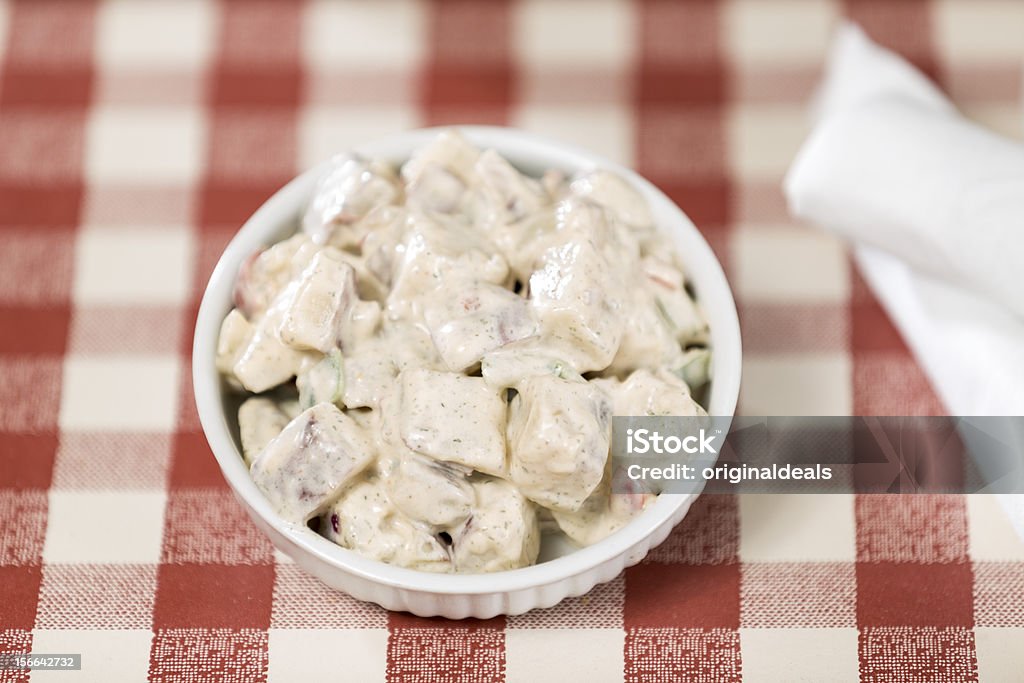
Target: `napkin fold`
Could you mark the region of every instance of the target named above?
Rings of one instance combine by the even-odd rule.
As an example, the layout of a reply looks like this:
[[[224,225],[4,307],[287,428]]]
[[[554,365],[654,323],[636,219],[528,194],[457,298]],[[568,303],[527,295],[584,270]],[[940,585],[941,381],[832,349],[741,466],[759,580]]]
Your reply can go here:
[[[824,81],[812,108],[817,124],[788,172],[784,185],[792,214],[842,235],[855,244],[856,263],[908,343],[952,415],[1024,415],[1024,145],[996,135],[964,119],[929,80],[901,58],[873,43],[856,25],[846,23],[839,28]]]
[[[928,79],[900,57],[874,44],[855,24],[844,24],[837,33],[825,78],[812,108],[817,123],[785,178],[784,187],[792,214],[846,237],[854,244],[855,260],[864,277],[910,347],[951,415],[1024,415],[1024,145],[1000,137],[962,118],[950,102]],[[1024,536],[1024,494],[998,496],[1019,535]],[[1012,449],[1024,453],[1024,434],[1008,434]]]
[[[892,253],[916,269],[962,285],[999,302],[1024,319],[1024,288],[1020,272],[1024,262],[1024,144],[1005,139],[961,117],[949,101],[921,74],[897,56],[872,43],[858,27],[848,23],[840,28],[816,107],[818,123],[798,155],[785,182],[792,212],[860,243]]]

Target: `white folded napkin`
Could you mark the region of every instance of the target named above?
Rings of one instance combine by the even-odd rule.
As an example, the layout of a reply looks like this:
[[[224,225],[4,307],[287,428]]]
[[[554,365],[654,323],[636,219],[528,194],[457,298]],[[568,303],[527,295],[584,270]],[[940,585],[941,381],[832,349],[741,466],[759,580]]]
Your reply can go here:
[[[1024,145],[994,134],[962,118],[944,96],[919,72],[895,55],[872,43],[855,25],[841,26],[817,105],[818,123],[791,167],[785,185],[792,212],[860,243],[892,253],[917,269],[968,287],[999,302],[1024,319]]]
[[[857,260],[867,280],[895,322],[951,413],[962,415],[1024,414],[1024,303],[1024,146],[992,134],[962,118],[931,82],[901,58],[871,42],[857,26],[841,25],[814,108],[817,123],[786,177],[785,188],[792,213],[848,238],[857,246]]]
[[[792,213],[846,237],[855,244],[855,258],[861,272],[913,351],[951,415],[1024,415],[1024,146],[995,135],[963,119],[929,80],[898,56],[872,43],[856,25],[841,26],[815,107],[817,124],[786,177],[785,189]],[[999,498],[1018,531],[1024,537],[1024,495],[1004,495]],[[1024,442],[1024,434],[1009,435],[1019,450]]]

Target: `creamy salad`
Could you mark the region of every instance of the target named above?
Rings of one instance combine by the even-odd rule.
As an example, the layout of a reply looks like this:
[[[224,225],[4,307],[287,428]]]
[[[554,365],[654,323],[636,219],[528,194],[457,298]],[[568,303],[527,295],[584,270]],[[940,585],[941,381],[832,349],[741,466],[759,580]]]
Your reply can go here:
[[[480,150],[454,132],[442,133],[399,168],[355,156],[336,158],[322,178],[294,236],[254,253],[239,270],[234,296],[235,307],[221,325],[217,364],[230,386],[247,396],[238,411],[242,452],[254,481],[285,520],[308,525],[341,546],[388,563],[435,572],[493,572],[536,563],[543,532],[563,533],[579,546],[595,543],[623,526],[652,500],[652,494],[612,493],[609,451],[612,415],[704,415],[693,395],[708,382],[707,324],[687,287],[685,274],[669,241],[657,230],[644,198],[622,178],[599,169],[568,178],[556,170],[537,178],[525,176],[493,150]]]

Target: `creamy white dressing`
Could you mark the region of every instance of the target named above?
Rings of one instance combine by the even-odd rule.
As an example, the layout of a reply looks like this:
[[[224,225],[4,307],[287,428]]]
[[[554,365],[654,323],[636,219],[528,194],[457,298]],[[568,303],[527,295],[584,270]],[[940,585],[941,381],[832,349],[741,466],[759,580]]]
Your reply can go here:
[[[571,178],[552,170],[540,180],[524,176],[493,150],[479,150],[455,133],[440,134],[399,169],[351,156],[337,159],[319,182],[298,233],[253,255],[238,272],[234,310],[224,319],[216,363],[232,388],[254,394],[238,410],[243,455],[255,481],[284,519],[317,527],[329,539],[366,556],[407,567],[440,572],[489,572],[535,563],[544,527],[555,527],[579,545],[590,545],[622,527],[654,498],[648,493],[612,493],[609,441],[612,415],[703,415],[690,393],[709,381],[707,327],[668,240],[657,231],[646,202],[625,180],[600,169]]]

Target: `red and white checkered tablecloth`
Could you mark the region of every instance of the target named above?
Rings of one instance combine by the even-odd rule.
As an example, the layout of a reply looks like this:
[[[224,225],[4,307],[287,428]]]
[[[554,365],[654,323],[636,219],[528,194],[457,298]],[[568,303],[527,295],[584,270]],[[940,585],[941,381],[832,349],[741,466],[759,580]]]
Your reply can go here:
[[[391,614],[325,588],[278,554],[251,525],[225,485],[201,433],[192,398],[188,357],[197,301],[218,254],[250,211],[301,168],[367,137],[421,125],[460,122],[506,123],[563,138],[632,165],[674,197],[702,228],[725,265],[740,305],[746,354],[741,410],[749,414],[941,414],[943,409],[893,327],[855,272],[843,245],[786,217],[779,180],[806,131],[804,108],[837,17],[847,14],[937,78],[969,115],[1018,136],[1024,6],[1020,1],[604,0],[306,2],[167,0],[92,2],[6,0],[0,11],[0,650],[83,654],[82,672],[33,672],[31,681],[245,680],[444,681],[1024,681],[1024,548],[993,499],[982,496],[705,496],[665,544],[612,582],[554,608],[485,622],[451,622]],[[0,680],[24,680],[28,675],[4,670]]]

